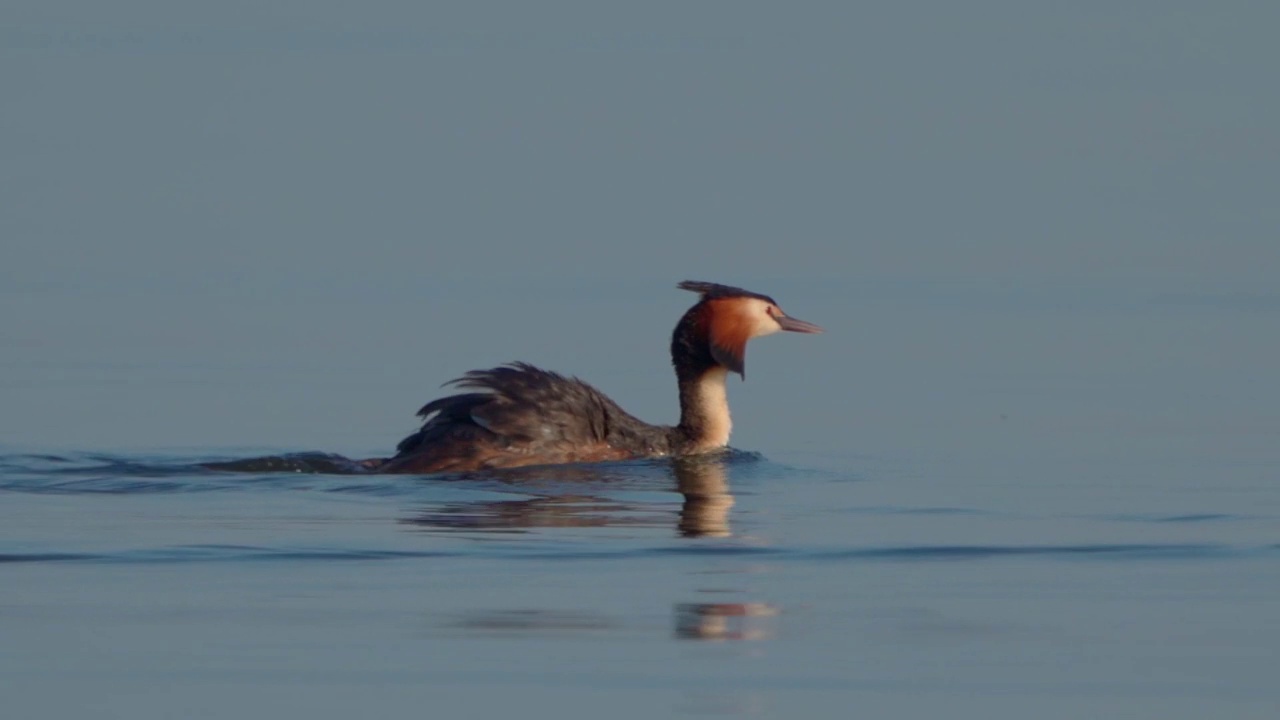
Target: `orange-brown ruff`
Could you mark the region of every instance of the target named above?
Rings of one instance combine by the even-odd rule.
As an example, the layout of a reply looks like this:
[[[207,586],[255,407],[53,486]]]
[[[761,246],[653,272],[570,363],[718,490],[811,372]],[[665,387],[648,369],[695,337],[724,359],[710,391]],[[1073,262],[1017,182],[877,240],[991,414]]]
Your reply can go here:
[[[785,315],[772,298],[738,288],[704,282],[685,281],[677,287],[701,294],[700,301],[684,314],[672,334],[671,353],[678,381],[681,416],[677,426],[652,425],[635,418],[589,384],[520,362],[485,370],[474,370],[449,384],[472,391],[432,400],[417,413],[425,421],[422,428],[399,443],[396,456],[383,462],[371,461],[374,471],[389,473],[425,473],[686,455],[708,452],[727,446],[731,428],[725,385],[729,371],[744,375],[745,344],[752,338],[783,331],[821,333],[820,327]]]

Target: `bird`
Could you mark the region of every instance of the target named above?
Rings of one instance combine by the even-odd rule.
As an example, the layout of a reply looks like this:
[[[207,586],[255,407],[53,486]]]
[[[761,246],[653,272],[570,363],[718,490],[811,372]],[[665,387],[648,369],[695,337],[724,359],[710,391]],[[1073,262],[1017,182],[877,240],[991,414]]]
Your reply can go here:
[[[364,461],[364,467],[371,472],[417,474],[478,471],[529,466],[704,455],[727,447],[732,427],[725,386],[730,372],[745,378],[745,351],[748,340],[783,331],[810,334],[824,332],[819,326],[786,315],[772,297],[736,287],[703,281],[683,281],[676,287],[699,294],[699,299],[680,319],[672,334],[670,353],[677,380],[680,416],[676,425],[653,425],[636,418],[596,388],[583,381],[519,362],[469,372],[446,384],[466,391],[428,401],[417,413],[423,425],[397,445],[394,457]]]

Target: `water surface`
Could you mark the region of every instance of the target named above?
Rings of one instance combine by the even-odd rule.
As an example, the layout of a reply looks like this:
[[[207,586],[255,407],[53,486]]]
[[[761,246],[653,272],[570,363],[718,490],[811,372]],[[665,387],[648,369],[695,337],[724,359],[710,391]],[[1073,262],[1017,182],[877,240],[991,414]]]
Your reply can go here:
[[[0,712],[6,718],[681,717],[1275,718],[1280,555],[1280,245],[1277,3],[416,3],[185,3],[6,0],[0,8]],[[672,423],[677,407],[667,351],[672,326],[694,297],[674,287],[685,279],[721,282],[768,294],[827,334],[762,338],[747,350],[748,381],[730,384],[736,454],[695,466],[650,462],[444,477],[360,476],[310,453],[386,457],[442,383],[469,370],[519,359],[590,381],[642,420]],[[206,462],[294,456],[244,473],[213,472]]]
[[[843,717],[850,705],[906,712],[1000,711],[1062,717],[1127,708],[1184,717],[1226,709],[1235,717],[1264,717],[1276,699],[1269,660],[1280,639],[1271,609],[1280,557],[1273,489],[1221,488],[1212,514],[1194,502],[1150,512],[1041,506],[1024,510],[903,500],[905,477],[889,463],[840,459],[838,467],[794,467],[745,452],[695,463],[647,462],[424,478],[298,473],[233,474],[198,469],[209,457],[5,455],[0,564],[9,702],[53,715],[160,716],[162,708],[196,708],[195,716],[223,717],[270,708],[335,717],[369,707],[496,716],[532,708],[577,717],[703,714]]]

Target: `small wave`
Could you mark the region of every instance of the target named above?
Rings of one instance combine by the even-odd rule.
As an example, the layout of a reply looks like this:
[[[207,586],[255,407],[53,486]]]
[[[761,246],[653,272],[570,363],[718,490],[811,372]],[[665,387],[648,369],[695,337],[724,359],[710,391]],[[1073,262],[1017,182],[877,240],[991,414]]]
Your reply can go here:
[[[1221,559],[1254,557],[1276,553],[1280,546],[1247,547],[1218,544],[1109,544],[1087,545],[937,545],[818,549],[778,548],[714,544],[694,544],[625,552],[621,554],[666,555],[709,555],[804,561],[955,561],[1034,557],[1053,559],[1143,560],[1174,559]],[[564,559],[588,559],[614,556],[620,553],[603,548],[559,553],[556,557]]]
[[[106,553],[66,553],[44,552],[20,553],[0,553],[0,563],[13,562],[81,562],[117,564],[138,564],[281,561],[338,561],[385,560],[413,558],[444,557],[463,554],[435,551],[416,551],[369,549],[313,548],[273,548],[249,546],[215,545],[191,545],[187,546],[125,550]]]
[[[1202,513],[1198,514],[1191,514],[1154,518],[1153,522],[1170,523],[1195,523],[1216,521],[1239,520],[1249,519],[1248,516],[1234,514],[1220,513]]]
[[[1182,524],[1258,520],[1261,516],[1231,513],[1187,513],[1174,515],[1154,515],[1132,514],[1105,516],[1105,519],[1124,522],[1139,522],[1169,524]]]
[[[1128,544],[1019,546],[961,545],[807,549],[747,546],[721,543],[700,543],[652,547],[635,547],[548,543],[510,543],[489,543],[450,550],[421,550],[318,547],[314,548],[219,545],[191,545],[98,552],[60,552],[40,551],[0,553],[0,563],[73,563],[140,564],[302,561],[377,561],[464,557],[473,561],[495,560],[572,561],[611,561],[646,558],[702,556],[749,559],[764,562],[957,562],[1028,558],[1071,560],[1085,559],[1116,562],[1164,560],[1217,560],[1244,559],[1280,555],[1280,544],[1260,546],[1237,546],[1217,544]]]
[[[1052,558],[1082,558],[1091,557],[1103,559],[1194,559],[1238,556],[1247,553],[1243,549],[1224,545],[1206,544],[1098,544],[1100,545],[990,546],[921,546],[874,548],[861,550],[839,551],[828,554],[829,559],[853,558],[895,560],[964,560],[1032,556]]]
[[[836,512],[852,514],[883,515],[926,515],[989,516],[996,514],[991,512],[973,508],[928,506],[919,507],[899,506],[867,506],[861,507],[840,508]]]
[[[0,553],[0,563],[8,563],[31,562],[35,563],[44,562],[87,561],[100,560],[103,556],[85,553]]]
[[[371,473],[359,462],[339,455],[320,453],[291,453],[236,459],[205,457],[122,456],[84,453],[80,454],[22,454],[0,455],[0,490],[37,494],[113,494],[191,493],[259,489],[305,490],[375,496],[419,495],[424,487],[460,483],[497,488],[517,487],[542,493],[559,492],[585,484],[609,485],[613,490],[652,489],[654,482],[670,482],[672,459],[646,459],[610,463],[540,466],[424,476],[404,475],[382,475]],[[733,468],[749,468],[764,461],[758,453],[731,450],[722,457]]]

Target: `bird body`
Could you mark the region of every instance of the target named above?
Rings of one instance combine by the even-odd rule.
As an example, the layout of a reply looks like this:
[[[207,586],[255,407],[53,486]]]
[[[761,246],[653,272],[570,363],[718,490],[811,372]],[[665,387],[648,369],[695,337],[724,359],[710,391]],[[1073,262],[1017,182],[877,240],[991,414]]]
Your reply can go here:
[[[462,472],[483,469],[693,455],[725,448],[732,431],[725,382],[730,371],[745,376],[745,346],[749,339],[782,331],[817,333],[820,327],[786,316],[770,297],[737,288],[712,283],[685,281],[678,287],[701,294],[700,300],[681,318],[672,335],[671,354],[677,377],[681,415],[675,426],[653,425],[637,419],[596,388],[580,380],[518,362],[483,370],[473,370],[448,384],[469,391],[434,399],[418,411],[424,425],[398,444],[396,456],[384,461],[367,461],[375,472],[392,473]]]

